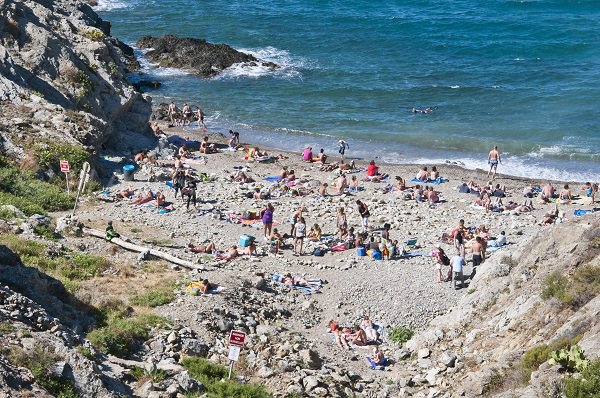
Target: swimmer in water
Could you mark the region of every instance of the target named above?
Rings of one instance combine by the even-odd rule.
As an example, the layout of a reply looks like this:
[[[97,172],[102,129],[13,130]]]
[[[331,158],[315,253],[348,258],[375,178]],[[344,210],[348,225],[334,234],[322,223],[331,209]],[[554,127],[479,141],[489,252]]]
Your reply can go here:
[[[412,108],[411,112],[414,113],[421,113],[425,114],[430,113],[434,110],[433,109],[429,107],[422,109]]]

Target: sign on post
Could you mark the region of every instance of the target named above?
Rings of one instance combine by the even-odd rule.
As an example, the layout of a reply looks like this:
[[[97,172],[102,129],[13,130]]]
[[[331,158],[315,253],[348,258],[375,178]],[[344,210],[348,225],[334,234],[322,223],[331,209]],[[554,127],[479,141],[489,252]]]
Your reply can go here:
[[[65,173],[65,174],[67,189],[68,194],[70,194],[70,190],[69,183],[68,174],[70,171],[70,169],[68,161],[64,160],[62,160],[59,162],[60,170],[61,172]]]
[[[229,350],[228,359],[231,361],[238,361],[239,359],[239,355],[242,347],[230,345]]]
[[[69,173],[70,171],[70,167],[68,161],[64,160],[61,160],[59,164],[60,166],[60,171],[64,173]]]
[[[230,332],[229,343],[230,343],[228,359],[230,360],[229,373],[228,379],[231,379],[231,376],[234,362],[238,361],[241,348],[244,345],[246,337],[246,333],[242,331],[236,331],[234,330]]]
[[[246,334],[245,332],[239,331],[231,331],[229,340],[230,344],[230,345],[239,346],[243,346],[245,342]]]

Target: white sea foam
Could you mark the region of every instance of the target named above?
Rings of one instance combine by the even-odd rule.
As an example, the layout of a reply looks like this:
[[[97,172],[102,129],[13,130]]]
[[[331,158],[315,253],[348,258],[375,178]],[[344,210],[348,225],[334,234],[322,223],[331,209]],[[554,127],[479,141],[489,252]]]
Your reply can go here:
[[[98,12],[112,11],[114,10],[126,8],[130,5],[129,4],[123,1],[109,0],[98,0],[98,1],[97,5],[93,7],[94,10]]]
[[[167,67],[161,67],[156,63],[152,62],[142,55],[151,50],[152,49],[146,49],[140,50],[134,48],[137,58],[140,64],[141,71],[146,74],[152,76],[160,77],[179,76],[189,75],[191,73],[184,69],[175,68]]]
[[[301,77],[301,70],[307,67],[309,63],[307,60],[301,57],[293,56],[287,51],[273,47],[267,47],[256,49],[239,49],[237,50],[252,55],[257,58],[260,62],[254,64],[248,63],[237,63],[226,69],[218,76],[214,79],[221,79],[245,77],[257,78],[267,75],[272,75],[287,78],[297,78]],[[280,66],[274,69],[262,65],[261,61],[272,62]]]
[[[452,89],[457,89],[461,87],[458,85],[452,85],[448,87]]]

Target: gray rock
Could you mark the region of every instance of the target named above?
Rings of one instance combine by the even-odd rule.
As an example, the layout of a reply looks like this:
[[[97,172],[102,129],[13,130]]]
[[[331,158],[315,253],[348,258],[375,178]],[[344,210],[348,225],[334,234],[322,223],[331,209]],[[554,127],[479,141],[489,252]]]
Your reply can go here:
[[[322,359],[320,358],[318,353],[314,350],[310,349],[302,350],[299,353],[301,361],[310,369],[320,369],[323,363]]]
[[[457,359],[456,355],[449,353],[445,352],[440,356],[440,361],[444,366],[449,367],[454,367],[456,359]]]
[[[430,350],[427,348],[421,348],[423,349],[419,349],[417,353],[418,357],[419,358],[424,359],[422,358],[426,358],[430,356]]]
[[[200,39],[188,38],[179,38],[172,35],[167,35],[160,38],[145,36],[138,40],[137,46],[141,48],[152,48],[144,56],[163,67],[172,67],[190,70],[203,77],[214,76],[226,68],[237,63],[244,63],[248,65],[261,65],[272,68],[277,68],[276,64],[269,62],[263,62],[248,54],[236,50],[224,44],[212,44]]]
[[[308,376],[303,379],[303,384],[306,391],[310,391],[318,386],[320,383],[318,378],[314,376]]]

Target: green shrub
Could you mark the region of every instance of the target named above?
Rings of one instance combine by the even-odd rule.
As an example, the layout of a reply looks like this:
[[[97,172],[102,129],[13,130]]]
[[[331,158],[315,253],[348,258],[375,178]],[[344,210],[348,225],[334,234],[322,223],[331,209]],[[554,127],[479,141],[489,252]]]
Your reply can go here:
[[[78,172],[87,160],[89,156],[88,152],[80,145],[67,143],[55,142],[46,142],[35,147],[35,155],[39,165],[44,168],[51,168],[57,172],[59,169],[59,163],[62,159],[68,161],[72,172]]]
[[[563,391],[566,398],[600,398],[600,359],[597,359],[589,364],[581,373],[579,378],[571,377],[566,378]]]
[[[3,335],[12,333],[16,331],[17,330],[16,327],[7,321],[3,321],[1,322],[0,323],[0,335]]]
[[[7,209],[4,209],[0,208],[0,220],[5,220],[5,221],[14,219],[15,218],[15,214],[14,212]]]
[[[242,384],[232,381],[227,381],[228,369],[224,366],[212,363],[204,358],[196,357],[187,357],[181,363],[188,371],[191,377],[201,382],[207,389],[209,398],[268,398],[273,397],[262,386],[250,384]]]
[[[389,334],[389,338],[390,340],[399,344],[403,344],[412,338],[414,333],[411,329],[406,326],[399,326],[392,329]]]
[[[56,240],[60,238],[60,235],[59,235],[50,227],[46,225],[42,224],[40,225],[36,225],[33,229],[34,234],[48,240]]]
[[[7,192],[0,191],[0,205],[6,205],[10,204],[16,207],[24,213],[25,215],[30,216],[36,214],[46,215],[47,213],[43,207],[37,204],[26,198],[20,197]]]
[[[96,28],[91,27],[86,31],[83,34],[84,36],[93,41],[100,42],[104,40],[106,36],[102,31]]]
[[[106,326],[96,329],[87,334],[88,340],[98,349],[107,353],[120,357],[126,356],[133,352],[142,341],[147,339],[152,328],[169,324],[168,319],[154,315],[140,315],[133,318],[124,318],[108,317]]]
[[[78,346],[77,348],[77,352],[78,352],[83,356],[88,359],[92,361],[96,361],[98,359],[97,358],[94,352],[90,348],[83,346]]]
[[[103,271],[104,271],[111,266],[111,262],[103,257],[81,253],[75,253],[71,256],[70,269],[65,269],[61,270],[61,274],[70,279],[82,280],[101,275]]]
[[[54,354],[51,353],[49,347],[38,345],[30,351],[26,351],[20,348],[12,348],[9,358],[14,365],[29,368],[37,383],[52,395],[61,398],[78,398],[79,396],[76,391],[73,382],[63,377],[58,377],[52,374],[52,369],[55,364],[60,358]]]
[[[582,371],[589,365],[589,361],[586,359],[582,349],[578,345],[574,345],[569,348],[565,348],[558,350],[552,352],[549,362],[552,365],[561,365],[561,367],[569,371]]]
[[[5,204],[12,204],[29,216],[33,214],[46,214],[46,210],[51,211],[64,210],[73,206],[74,198],[66,193],[63,189],[53,184],[42,181],[37,179],[31,175],[22,173],[17,169],[13,167],[0,168],[0,205]],[[43,151],[36,156],[44,156],[48,153]],[[58,167],[58,160],[55,165]]]
[[[118,72],[118,68],[115,62],[114,61],[110,61],[109,63],[108,61],[108,68],[110,72],[112,75],[116,75]]]
[[[167,372],[161,369],[156,369],[150,373],[143,368],[135,366],[131,371],[131,375],[136,381],[140,381],[151,380],[155,383],[159,383],[163,381],[168,377]]]
[[[539,366],[549,360],[553,352],[562,349],[567,349],[578,343],[582,336],[577,336],[573,338],[566,337],[557,339],[548,344],[543,344],[536,346],[525,352],[523,357],[520,362],[520,368],[523,382],[526,383],[530,380],[532,372],[537,370]]]
[[[130,300],[131,304],[141,306],[152,307],[156,307],[167,304],[171,302],[175,299],[175,295],[172,288],[168,287],[158,287],[160,288],[155,288],[143,293],[132,296]]]
[[[546,277],[544,281],[544,286],[541,295],[542,299],[548,299],[552,297],[556,298],[563,303],[567,303],[570,301],[570,297],[567,292],[568,283],[568,279],[560,274],[559,272],[554,272]]]
[[[2,244],[9,248],[11,251],[20,256],[25,256],[38,257],[44,255],[46,249],[46,245],[35,241],[21,238],[15,235],[9,234],[0,235],[0,244]]]
[[[544,300],[553,297],[558,299],[564,304],[571,306],[576,309],[581,307],[600,294],[600,267],[589,264],[579,267],[570,279],[561,275],[557,272],[550,275],[544,280],[544,287],[541,296]]]
[[[569,287],[569,291],[571,298],[570,304],[575,308],[579,308],[585,305],[599,294],[600,294],[600,267],[589,264],[579,267],[576,271],[573,276]]]

